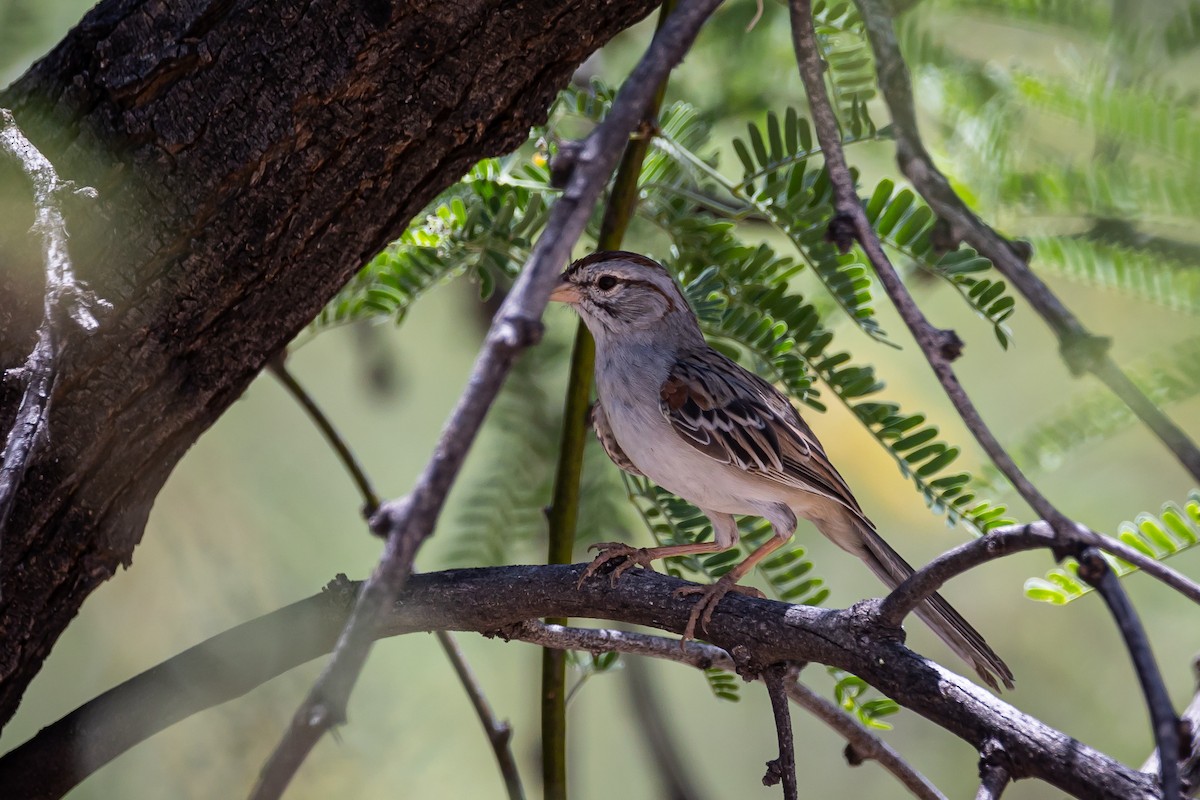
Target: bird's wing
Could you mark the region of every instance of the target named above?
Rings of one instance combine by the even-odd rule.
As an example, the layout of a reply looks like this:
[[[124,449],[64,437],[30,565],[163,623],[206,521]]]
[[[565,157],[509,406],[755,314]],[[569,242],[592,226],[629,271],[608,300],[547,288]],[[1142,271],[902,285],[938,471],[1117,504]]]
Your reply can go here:
[[[839,503],[861,518],[862,511],[848,486],[830,462],[815,435],[784,395],[778,389],[711,348],[681,356],[660,388],[660,409],[682,440],[713,459],[789,487],[817,494]]]
[[[618,443],[610,427],[605,413],[600,401],[595,401],[591,411],[591,420],[593,428],[602,447],[612,462],[622,470],[634,476],[643,477],[643,473],[631,462]]]

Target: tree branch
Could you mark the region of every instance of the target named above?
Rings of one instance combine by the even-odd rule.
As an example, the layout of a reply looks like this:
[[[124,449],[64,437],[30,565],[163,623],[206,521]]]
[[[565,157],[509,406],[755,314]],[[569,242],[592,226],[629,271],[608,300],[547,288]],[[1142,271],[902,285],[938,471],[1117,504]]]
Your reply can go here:
[[[1079,576],[1093,585],[1102,596],[1117,624],[1131,658],[1148,706],[1155,739],[1159,753],[1180,753],[1179,728],[1180,722],[1174,711],[1166,688],[1150,647],[1148,638],[1127,595],[1114,572],[1096,549],[1088,547],[1079,554]],[[1178,757],[1161,760],[1160,769],[1163,797],[1167,800],[1181,800],[1183,796]]]
[[[905,617],[939,590],[948,580],[989,561],[1022,551],[1039,548],[1054,548],[1059,542],[1047,524],[1031,523],[1022,525],[996,529],[981,537],[967,542],[937,557],[901,583],[881,601],[878,612],[880,623],[897,628],[901,626]]]
[[[590,632],[544,626],[534,619],[555,616],[608,619],[679,633],[685,628],[692,604],[671,594],[686,582],[650,571],[632,570],[613,588],[603,581],[575,587],[584,565],[525,566],[447,571],[413,576],[389,614],[374,631],[378,637],[432,630],[470,630],[547,645],[554,641],[588,650],[610,649],[665,657],[702,666],[759,670],[779,661],[824,663],[850,672],[981,751],[989,740],[1001,743],[1008,755],[1012,778],[1039,778],[1067,793],[1092,800],[1148,800],[1161,797],[1152,778],[1129,768],[1025,714],[968,681],[913,653],[897,641],[893,630],[875,623],[869,603],[842,610],[813,608],[735,595],[724,599],[709,625],[710,646],[689,642],[682,650],[674,640],[617,631]],[[59,797],[41,787],[58,784],[73,747],[83,746],[87,764],[102,764],[137,741],[191,713],[238,696],[287,669],[317,657],[331,647],[359,586],[342,578],[321,594],[224,633],[129,681],[54,724],[0,760],[0,782],[13,797]],[[146,703],[148,690],[163,704]]]
[[[798,792],[794,741],[789,706],[787,701],[789,684],[795,684],[797,671],[793,665],[779,663],[768,666],[763,672],[762,679],[766,683],[772,707],[779,746],[779,753],[776,759],[767,762],[767,771],[762,780],[765,786],[772,786],[782,781],[785,800],[798,800]]]
[[[324,732],[344,721],[347,701],[375,638],[374,626],[408,579],[418,547],[430,533],[469,448],[517,353],[540,336],[540,317],[559,271],[563,268],[629,136],[667,74],[688,49],[705,21],[721,0],[688,0],[669,18],[619,92],[607,118],[585,140],[570,171],[563,194],[555,204],[545,228],[534,247],[529,260],[497,314],[467,386],[442,434],[433,456],[408,497],[384,504],[371,522],[372,529],[388,540],[377,568],[365,584],[332,658],[298,711],[278,747],[264,767],[251,797],[261,800],[280,797],[297,769]]]
[[[1092,334],[1030,268],[1025,254],[971,212],[933,162],[920,137],[914,107],[911,80],[883,0],[857,0],[875,56],[876,70],[883,97],[891,112],[899,166],[931,208],[950,228],[952,241],[964,241],[989,260],[1017,288],[1057,336],[1064,360],[1074,375],[1090,372],[1108,386],[1165,444],[1194,479],[1200,481],[1200,448],[1131,381],[1109,354],[1110,339]]]
[[[984,536],[965,543],[937,557],[896,587],[880,604],[879,617],[882,624],[899,626],[920,602],[939,590],[948,580],[988,561],[1016,552],[1042,547],[1056,550],[1062,547],[1062,541],[1044,520],[995,529]],[[1108,552],[1126,561],[1179,592],[1200,605],[1200,585],[1160,562],[1116,539],[1102,535],[1077,524],[1072,535],[1074,548],[1094,547]]]
[[[1004,790],[1011,781],[1011,776],[1005,761],[1005,754],[1002,746],[996,742],[988,742],[982,750],[979,764],[980,778],[980,787],[976,795],[976,800],[999,800]]]
[[[0,459],[0,552],[4,541],[4,533],[34,448],[47,433],[46,429],[65,320],[69,317],[86,332],[94,331],[99,324],[93,312],[111,308],[80,285],[76,279],[68,248],[68,235],[60,201],[60,193],[74,188],[60,180],[53,165],[25,136],[8,110],[0,108],[0,151],[18,164],[32,185],[35,222],[32,230],[41,239],[45,278],[42,320],[37,332],[37,339],[21,370],[0,376],[2,380],[21,380],[25,386]],[[95,198],[94,189],[79,190]]]

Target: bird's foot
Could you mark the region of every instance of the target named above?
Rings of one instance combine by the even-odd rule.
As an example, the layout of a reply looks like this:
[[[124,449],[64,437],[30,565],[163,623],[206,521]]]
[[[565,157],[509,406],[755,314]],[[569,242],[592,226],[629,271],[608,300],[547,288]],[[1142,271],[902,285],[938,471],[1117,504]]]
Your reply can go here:
[[[673,595],[677,597],[688,595],[699,594],[700,598],[693,607],[681,641],[681,647],[688,641],[695,638],[696,627],[698,622],[702,631],[707,631],[707,627],[720,600],[731,591],[765,600],[765,595],[759,590],[753,587],[741,585],[727,575],[708,585],[687,586],[674,590]]]
[[[646,548],[635,548],[621,542],[594,543],[588,550],[597,550],[598,554],[585,570],[577,583],[577,588],[581,587],[586,580],[611,561],[623,559],[613,570],[610,575],[610,586],[615,586],[617,581],[626,571],[635,566],[639,566],[654,571],[651,561],[652,556]]]

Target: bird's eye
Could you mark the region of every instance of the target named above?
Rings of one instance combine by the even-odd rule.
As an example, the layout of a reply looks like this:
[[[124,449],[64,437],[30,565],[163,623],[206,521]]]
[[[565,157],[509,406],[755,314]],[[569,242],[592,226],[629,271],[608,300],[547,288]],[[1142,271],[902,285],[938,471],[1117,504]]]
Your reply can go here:
[[[597,287],[602,291],[606,291],[610,290],[616,286],[618,280],[612,275],[607,274],[599,277],[596,283]]]

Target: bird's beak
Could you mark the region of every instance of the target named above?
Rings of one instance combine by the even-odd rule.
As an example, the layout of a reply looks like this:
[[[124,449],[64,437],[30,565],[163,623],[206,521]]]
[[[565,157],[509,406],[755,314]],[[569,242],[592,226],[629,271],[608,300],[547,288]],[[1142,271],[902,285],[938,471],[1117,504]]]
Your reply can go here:
[[[558,284],[549,296],[549,300],[571,304],[575,304],[580,301],[581,295],[577,287],[571,283],[563,276]]]

